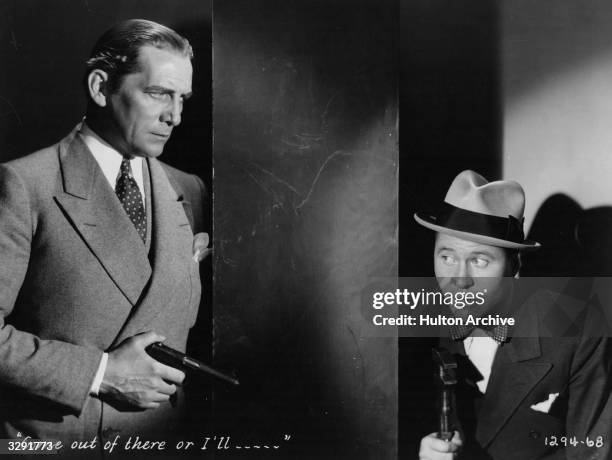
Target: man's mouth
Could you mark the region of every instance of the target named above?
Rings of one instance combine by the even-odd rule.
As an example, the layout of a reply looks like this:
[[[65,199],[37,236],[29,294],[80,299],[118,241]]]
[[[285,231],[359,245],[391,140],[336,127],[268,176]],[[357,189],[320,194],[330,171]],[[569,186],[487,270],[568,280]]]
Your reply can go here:
[[[153,135],[160,138],[161,139],[168,139],[170,137],[170,133],[166,134],[162,133],[155,133],[154,131]]]

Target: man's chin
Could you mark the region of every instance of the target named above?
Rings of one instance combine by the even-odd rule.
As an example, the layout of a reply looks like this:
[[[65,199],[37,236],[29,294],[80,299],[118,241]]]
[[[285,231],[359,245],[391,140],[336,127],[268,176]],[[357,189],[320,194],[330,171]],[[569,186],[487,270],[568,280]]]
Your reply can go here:
[[[486,309],[482,309],[480,308],[476,309],[472,308],[468,309],[468,308],[459,309],[452,306],[451,312],[452,311],[453,316],[460,318],[465,319],[469,316],[478,317],[482,316],[486,313]]]
[[[149,147],[146,149],[141,149],[133,153],[136,156],[147,158],[156,158],[160,156],[163,152],[164,149],[162,145],[161,147]]]
[[[487,303],[482,305],[474,305],[466,306],[462,308],[458,308],[454,306],[451,306],[450,309],[453,316],[458,317],[465,319],[469,316],[476,318],[485,316],[490,314],[494,314],[498,309],[495,304],[489,304]]]

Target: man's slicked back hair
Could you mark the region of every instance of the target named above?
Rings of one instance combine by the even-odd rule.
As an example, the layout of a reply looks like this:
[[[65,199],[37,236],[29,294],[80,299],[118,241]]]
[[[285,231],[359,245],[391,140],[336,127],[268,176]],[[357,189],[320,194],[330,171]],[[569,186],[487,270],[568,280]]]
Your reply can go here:
[[[188,40],[173,30],[161,24],[152,21],[141,19],[131,19],[116,24],[104,33],[95,44],[87,61],[84,82],[86,86],[88,76],[92,70],[98,69],[108,73],[108,88],[111,93],[117,90],[121,84],[124,76],[139,71],[139,65],[138,58],[140,49],[144,46],[152,46],[159,49],[165,49],[177,52],[192,60],[193,56],[192,48]]]

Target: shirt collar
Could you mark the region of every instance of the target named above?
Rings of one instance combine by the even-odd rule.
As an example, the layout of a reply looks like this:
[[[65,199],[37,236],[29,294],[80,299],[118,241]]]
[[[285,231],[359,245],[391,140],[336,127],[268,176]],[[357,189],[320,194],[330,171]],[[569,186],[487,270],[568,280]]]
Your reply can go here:
[[[454,325],[449,327],[449,334],[452,340],[462,340],[473,334],[476,329],[482,330],[485,334],[493,339],[500,345],[508,341],[512,334],[512,329],[508,324],[499,325],[489,328],[467,326],[463,325]],[[507,291],[502,302],[491,309],[487,314],[500,314],[500,316],[507,316],[512,310],[512,306],[515,300],[514,289],[514,280],[510,278]]]
[[[104,140],[96,133],[83,121],[79,130],[79,134],[99,165],[105,177],[114,190],[116,183],[123,157],[120,153]],[[135,157],[130,160],[132,173],[141,191],[144,190],[143,174],[142,157]]]
[[[475,330],[479,329],[498,343],[502,344],[509,340],[510,333],[508,324],[502,324],[504,325],[499,325],[492,328],[479,328],[462,325],[454,325],[449,327],[449,333],[452,340],[462,340],[472,335]]]

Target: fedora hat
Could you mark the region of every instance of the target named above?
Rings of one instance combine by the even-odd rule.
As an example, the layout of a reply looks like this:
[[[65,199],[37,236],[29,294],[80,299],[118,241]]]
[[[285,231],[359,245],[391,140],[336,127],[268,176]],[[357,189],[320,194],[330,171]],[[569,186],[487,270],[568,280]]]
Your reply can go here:
[[[505,248],[524,249],[534,249],[541,247],[539,243],[525,240],[523,229],[525,200],[525,195],[521,185],[514,181],[499,181],[489,182],[475,171],[467,170],[460,173],[452,183],[437,216],[421,213],[414,213],[414,219],[421,225],[432,230],[474,242]]]

